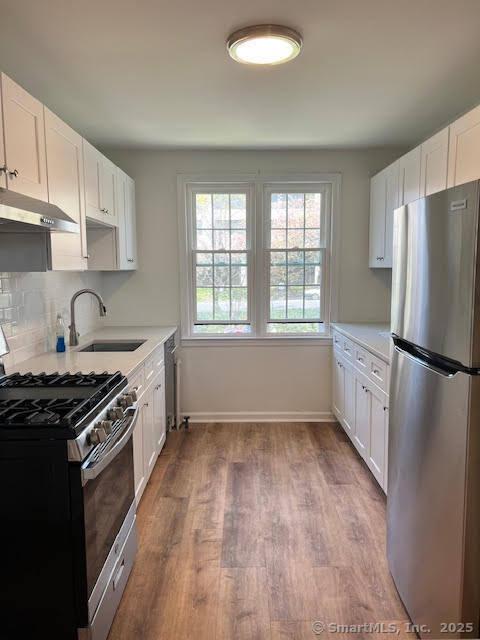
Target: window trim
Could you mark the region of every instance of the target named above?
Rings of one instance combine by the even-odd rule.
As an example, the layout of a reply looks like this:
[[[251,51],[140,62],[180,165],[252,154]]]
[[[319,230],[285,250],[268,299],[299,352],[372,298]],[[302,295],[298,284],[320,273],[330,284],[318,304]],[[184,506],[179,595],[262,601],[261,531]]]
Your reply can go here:
[[[282,173],[271,175],[259,171],[255,173],[201,174],[177,174],[177,200],[179,235],[181,330],[182,344],[225,344],[232,343],[250,345],[257,344],[293,344],[331,341],[331,324],[337,319],[340,247],[340,213],[341,173]],[[298,190],[303,187],[313,190],[320,184],[325,184],[329,192],[329,206],[330,210],[326,240],[326,252],[329,258],[325,278],[327,288],[323,287],[322,296],[325,296],[324,333],[297,334],[285,333],[266,333],[266,326],[268,297],[265,290],[267,274],[265,245],[266,231],[265,199],[267,186],[277,189],[288,187]],[[193,186],[202,192],[210,186],[224,192],[229,187],[249,187],[251,191],[251,216],[249,261],[249,306],[252,334],[194,334],[192,307],[194,284],[190,256],[192,224],[188,217],[192,212],[188,202],[188,191]]]

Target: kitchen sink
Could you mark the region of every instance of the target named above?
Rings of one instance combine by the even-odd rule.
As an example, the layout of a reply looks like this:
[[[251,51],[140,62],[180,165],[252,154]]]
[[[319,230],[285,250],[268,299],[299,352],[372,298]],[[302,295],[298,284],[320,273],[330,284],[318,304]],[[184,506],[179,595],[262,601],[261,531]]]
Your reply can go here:
[[[95,341],[77,350],[80,352],[130,352],[134,351],[144,344],[145,340],[138,341]]]

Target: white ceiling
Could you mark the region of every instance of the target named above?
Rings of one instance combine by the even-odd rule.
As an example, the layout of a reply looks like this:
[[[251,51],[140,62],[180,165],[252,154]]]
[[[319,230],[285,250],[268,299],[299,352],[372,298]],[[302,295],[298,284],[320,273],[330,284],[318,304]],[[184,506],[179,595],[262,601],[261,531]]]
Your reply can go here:
[[[107,146],[265,148],[354,147],[413,144],[480,101],[480,0],[136,0],[0,0],[0,66],[94,143]],[[300,57],[285,66],[259,68],[236,64],[227,55],[224,42],[230,32],[244,25],[269,22],[285,24],[302,32],[305,46]]]

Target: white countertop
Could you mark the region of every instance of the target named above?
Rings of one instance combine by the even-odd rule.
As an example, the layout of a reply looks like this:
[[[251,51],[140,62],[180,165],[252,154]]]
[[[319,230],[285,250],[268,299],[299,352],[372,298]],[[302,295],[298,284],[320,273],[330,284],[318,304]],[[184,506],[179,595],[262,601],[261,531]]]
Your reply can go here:
[[[77,347],[68,348],[65,353],[48,352],[26,360],[15,365],[15,371],[22,373],[31,372],[36,373],[45,372],[49,373],[56,372],[100,372],[105,371],[112,373],[118,371],[127,376],[131,374],[153,351],[156,347],[164,343],[178,328],[174,326],[160,327],[111,327],[107,326],[81,336]],[[143,344],[134,351],[128,352],[78,352],[82,347],[98,340],[106,341],[125,340],[146,340]]]
[[[333,323],[333,328],[362,346],[378,357],[389,363],[390,361],[390,347],[391,343],[390,330],[390,325],[385,323]]]

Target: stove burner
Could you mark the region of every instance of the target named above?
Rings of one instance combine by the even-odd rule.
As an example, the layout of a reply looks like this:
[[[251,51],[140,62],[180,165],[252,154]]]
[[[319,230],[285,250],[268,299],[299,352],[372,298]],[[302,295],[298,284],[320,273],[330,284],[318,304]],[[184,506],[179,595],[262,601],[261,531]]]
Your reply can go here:
[[[65,387],[91,386],[95,387],[112,377],[112,374],[105,373],[97,374],[93,372],[85,374],[79,372],[73,374],[67,373],[61,374],[57,373],[51,374],[42,373],[38,374],[29,373],[23,374],[16,373],[7,377],[4,381],[0,382],[0,387],[4,388],[29,387],[52,387],[56,386]]]
[[[60,423],[62,419],[74,410],[82,401],[81,399],[41,400],[8,400],[0,401],[0,422],[10,425],[24,424],[28,425],[49,426],[55,425]]]
[[[0,436],[2,431],[19,434],[21,430],[39,430],[45,435],[42,437],[67,438],[74,437],[95,418],[102,409],[128,382],[119,372],[113,374],[92,372],[85,374],[80,373],[48,374],[14,374],[0,379]],[[59,430],[63,430],[65,435],[61,435]]]

